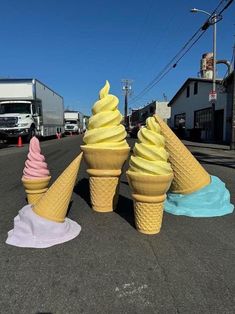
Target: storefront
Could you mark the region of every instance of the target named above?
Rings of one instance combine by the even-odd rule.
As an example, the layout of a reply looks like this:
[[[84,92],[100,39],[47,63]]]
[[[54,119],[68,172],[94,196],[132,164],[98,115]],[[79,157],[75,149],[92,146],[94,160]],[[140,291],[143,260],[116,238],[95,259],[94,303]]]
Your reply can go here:
[[[229,143],[230,139],[227,131],[229,118],[231,115],[231,111],[228,106],[226,89],[223,85],[223,80],[216,80],[217,100],[214,104],[209,101],[209,94],[212,88],[212,79],[192,78],[188,78],[169,103],[171,110],[171,114],[170,125],[175,131],[179,130],[184,137],[195,140],[199,140],[221,142],[225,142]]]

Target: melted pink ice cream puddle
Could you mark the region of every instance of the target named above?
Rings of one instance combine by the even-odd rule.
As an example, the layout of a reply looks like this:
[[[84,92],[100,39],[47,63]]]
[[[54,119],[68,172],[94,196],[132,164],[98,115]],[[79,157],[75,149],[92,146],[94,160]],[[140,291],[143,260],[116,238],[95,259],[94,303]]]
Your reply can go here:
[[[40,178],[47,177],[50,175],[47,164],[45,161],[45,157],[41,154],[41,150],[39,140],[35,137],[33,137],[30,141],[29,149],[29,153],[28,153],[26,162],[25,163],[25,167],[23,171],[23,178],[30,179]]]

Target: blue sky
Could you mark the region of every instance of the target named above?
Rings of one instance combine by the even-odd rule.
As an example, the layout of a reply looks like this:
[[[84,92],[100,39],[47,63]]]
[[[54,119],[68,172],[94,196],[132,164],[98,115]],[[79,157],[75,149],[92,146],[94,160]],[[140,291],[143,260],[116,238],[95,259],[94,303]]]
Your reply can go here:
[[[1,2],[1,21],[0,34],[1,42],[0,77],[21,78],[27,78],[31,77],[39,79],[64,97],[65,107],[90,114],[93,103],[97,100],[99,91],[107,78],[111,85],[111,92],[119,97],[120,102],[119,107],[123,113],[124,101],[121,88],[121,79],[133,79],[133,97],[139,93],[158,73],[171,59],[202,24],[206,19],[206,15],[189,13],[190,8],[196,7],[211,12],[219,2],[214,0],[183,0],[179,1],[133,0],[92,0],[81,1],[77,0],[43,0],[39,1],[31,0],[6,0]],[[196,77],[199,70],[201,54],[212,51],[212,28],[209,28],[202,38],[171,72],[147,94],[137,102],[131,103],[130,97],[130,107],[135,108],[141,106],[154,99],[163,100],[163,93],[165,93],[169,101],[188,77]],[[223,20],[217,24],[217,58],[231,60],[235,31],[235,7],[234,2],[223,14]],[[222,77],[226,70],[225,65],[218,65],[218,76]]]

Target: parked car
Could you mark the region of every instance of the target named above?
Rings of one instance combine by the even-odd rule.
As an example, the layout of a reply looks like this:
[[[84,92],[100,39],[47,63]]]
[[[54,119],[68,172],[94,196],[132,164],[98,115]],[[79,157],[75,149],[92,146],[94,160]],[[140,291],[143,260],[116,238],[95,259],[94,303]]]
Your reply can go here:
[[[140,128],[144,126],[145,125],[143,125],[139,123],[137,124],[128,130],[130,131],[128,132],[130,137],[133,138],[137,138],[138,130],[139,132]]]

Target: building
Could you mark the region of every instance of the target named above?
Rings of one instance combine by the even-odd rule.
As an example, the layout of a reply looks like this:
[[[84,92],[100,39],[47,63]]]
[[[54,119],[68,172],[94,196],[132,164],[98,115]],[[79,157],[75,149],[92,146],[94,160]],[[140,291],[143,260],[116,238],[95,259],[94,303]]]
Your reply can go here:
[[[234,69],[231,74],[227,76],[223,83],[224,88],[225,88],[227,99],[227,107],[226,126],[226,137],[231,140],[230,141],[230,145],[231,149],[235,149],[235,76]]]
[[[168,102],[166,102],[152,101],[151,103],[141,108],[137,109],[132,109],[132,111],[130,115],[129,116],[130,126],[135,126],[138,124],[144,125],[147,118],[152,116],[155,114],[159,114],[162,118],[166,120],[170,118],[171,114],[170,113],[170,107],[168,107]]]
[[[217,99],[214,105],[209,100],[209,95],[212,89],[212,79],[200,78],[188,78],[169,103],[171,110],[170,126],[174,129],[184,129],[184,136],[201,140],[210,141],[214,139],[217,142],[225,142],[229,143],[231,138],[231,105],[228,104],[228,96],[222,80],[216,80]],[[213,134],[213,118],[214,120],[214,137]]]
[[[216,60],[216,64],[223,64],[227,66],[227,70],[229,74],[225,79],[216,79],[216,93],[217,99],[214,101],[211,93],[213,85],[213,53],[206,53],[202,55],[200,63],[200,78],[188,78],[169,103],[171,110],[171,117],[169,123],[171,127],[183,137],[198,140],[211,141],[220,143],[223,142],[229,144],[233,142],[235,147],[235,102],[234,72],[230,63],[226,60]],[[234,128],[232,125],[234,122]]]

